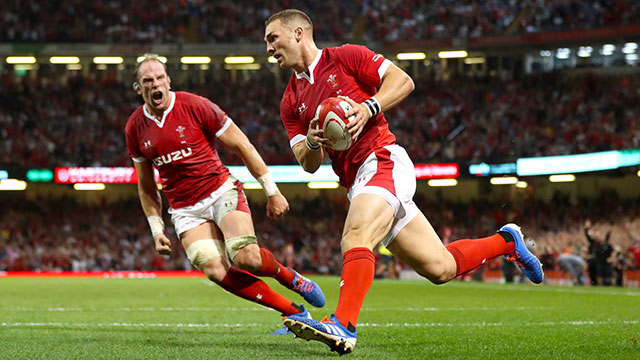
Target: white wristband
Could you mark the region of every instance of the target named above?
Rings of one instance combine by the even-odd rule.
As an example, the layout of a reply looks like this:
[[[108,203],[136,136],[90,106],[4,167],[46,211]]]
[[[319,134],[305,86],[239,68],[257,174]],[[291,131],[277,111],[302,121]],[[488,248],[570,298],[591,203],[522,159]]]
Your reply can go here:
[[[161,217],[159,216],[151,216],[147,217],[148,222],[151,229],[152,234],[155,238],[156,235],[164,233],[164,223]]]
[[[279,190],[276,184],[272,178],[271,174],[268,171],[267,173],[261,176],[257,179],[258,181],[261,185],[267,196],[273,196],[278,194]]]

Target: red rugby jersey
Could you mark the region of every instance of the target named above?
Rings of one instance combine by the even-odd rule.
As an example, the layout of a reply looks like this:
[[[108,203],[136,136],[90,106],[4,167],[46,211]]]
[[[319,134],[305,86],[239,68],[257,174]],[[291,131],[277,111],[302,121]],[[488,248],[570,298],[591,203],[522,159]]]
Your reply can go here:
[[[337,47],[321,49],[313,63],[309,67],[309,74],[294,72],[281,100],[281,117],[288,134],[291,146],[305,140],[309,125],[315,114],[317,107],[323,99],[340,95],[347,96],[360,103],[376,94],[382,78],[391,63],[386,59],[363,46],[347,44]],[[368,155],[381,147],[395,143],[396,139],[389,129],[388,123],[382,112],[369,120],[356,142],[348,149],[344,151],[327,150],[332,162],[333,169],[339,177],[341,185],[348,189],[354,182],[357,171]]]
[[[130,116],[125,129],[126,141],[129,154],[134,161],[152,161],[159,172],[163,191],[167,197],[172,208],[180,208],[192,205],[204,198],[221,186],[229,178],[229,172],[220,159],[215,146],[216,139],[231,125],[231,120],[220,107],[207,99],[187,92],[171,92],[174,96],[161,121],[149,114],[143,104]]]

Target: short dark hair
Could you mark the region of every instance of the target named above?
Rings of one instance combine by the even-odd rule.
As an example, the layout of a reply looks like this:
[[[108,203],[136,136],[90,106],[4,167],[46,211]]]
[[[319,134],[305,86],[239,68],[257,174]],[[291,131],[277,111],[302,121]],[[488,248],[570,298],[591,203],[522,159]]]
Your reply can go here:
[[[148,53],[144,53],[146,54],[141,55],[141,59],[137,63],[135,67],[133,75],[134,77],[134,82],[138,82],[138,72],[142,64],[149,61],[156,61],[162,64],[164,68],[165,72],[168,76],[167,68],[166,64],[161,60],[158,54]]]
[[[283,25],[289,25],[289,23],[297,20],[302,22],[308,26],[308,30],[313,31],[313,24],[310,18],[307,14],[300,10],[296,9],[287,9],[276,13],[270,16],[265,22],[265,26],[277,20],[281,21]]]

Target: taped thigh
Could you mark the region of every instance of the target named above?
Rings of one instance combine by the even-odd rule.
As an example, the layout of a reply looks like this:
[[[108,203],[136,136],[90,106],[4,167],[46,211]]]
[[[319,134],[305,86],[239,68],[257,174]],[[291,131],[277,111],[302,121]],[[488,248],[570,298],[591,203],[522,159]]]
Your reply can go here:
[[[187,256],[193,265],[199,269],[201,265],[216,257],[221,257],[225,256],[225,250],[222,241],[217,239],[205,239],[201,240],[198,240],[190,244],[185,250]]]
[[[219,196],[213,204],[212,210],[213,212],[213,217],[217,225],[221,224],[223,218],[228,214],[234,211],[242,211],[250,214],[250,212],[245,195],[242,189],[242,185],[239,181],[232,177],[231,176],[229,181],[233,181],[231,186]]]
[[[238,252],[243,248],[248,245],[253,244],[257,244],[257,240],[256,236],[250,235],[246,235],[237,237],[224,240],[225,242],[226,248],[230,258],[234,259]]]

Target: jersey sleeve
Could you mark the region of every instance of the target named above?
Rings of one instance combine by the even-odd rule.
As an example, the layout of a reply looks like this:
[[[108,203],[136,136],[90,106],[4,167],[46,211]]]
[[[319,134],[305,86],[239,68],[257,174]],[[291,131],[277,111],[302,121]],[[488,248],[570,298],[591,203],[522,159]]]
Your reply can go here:
[[[206,133],[213,134],[217,137],[221,136],[227,128],[231,125],[232,121],[230,117],[216,104],[205,98],[201,98],[200,105],[200,111],[202,115],[200,119],[203,129]]]
[[[133,124],[133,120],[130,118],[126,125],[125,130],[125,137],[128,153],[132,160],[136,162],[142,162],[146,160],[146,159],[139,147],[139,143],[137,140],[137,136]]]
[[[296,117],[293,108],[292,102],[290,98],[290,93],[284,96],[281,102],[280,111],[280,115],[289,138],[290,142],[290,147],[292,147],[298,143],[305,140],[308,128],[303,123],[300,119]],[[287,88],[287,93],[289,90]]]
[[[376,53],[364,46],[358,45],[347,44],[336,48],[335,54],[339,61],[345,66],[345,70],[350,73],[360,81],[366,84],[376,88],[380,86],[382,78],[391,64],[391,61]]]

